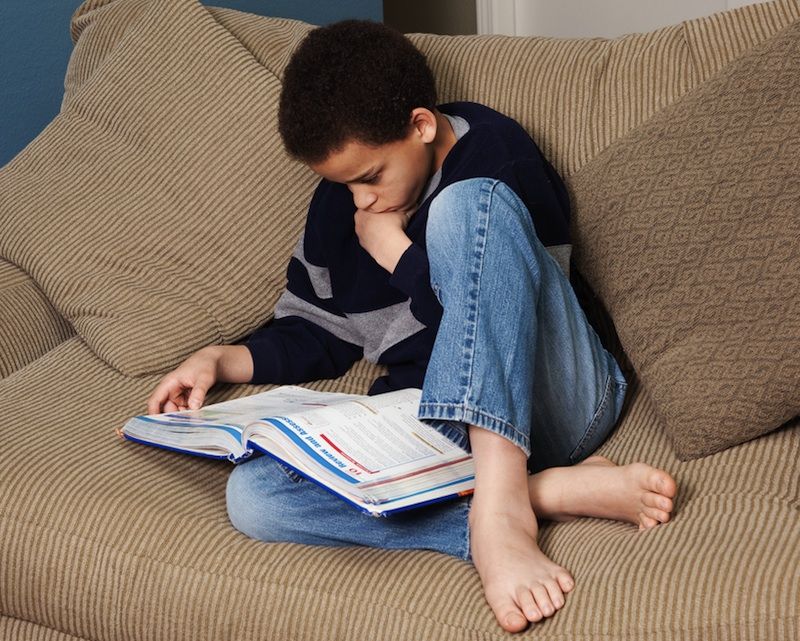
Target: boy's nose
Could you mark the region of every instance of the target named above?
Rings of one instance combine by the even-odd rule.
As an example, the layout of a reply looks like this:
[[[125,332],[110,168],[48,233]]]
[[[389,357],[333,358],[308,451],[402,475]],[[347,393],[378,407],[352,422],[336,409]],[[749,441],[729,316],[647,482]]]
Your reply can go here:
[[[355,187],[351,189],[353,195],[354,203],[358,209],[367,210],[377,202],[377,194],[375,194],[373,190],[366,190]]]

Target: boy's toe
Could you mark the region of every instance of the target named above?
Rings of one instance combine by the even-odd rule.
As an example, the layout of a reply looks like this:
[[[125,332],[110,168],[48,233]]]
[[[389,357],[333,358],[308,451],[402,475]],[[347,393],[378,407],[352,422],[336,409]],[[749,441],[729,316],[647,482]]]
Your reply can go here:
[[[658,493],[654,492],[645,492],[642,498],[642,502],[645,506],[655,508],[661,508],[663,501],[669,501],[664,496]]]
[[[523,612],[528,621],[535,622],[542,620],[543,616],[540,610],[537,606],[533,595],[530,591],[526,590],[520,594],[519,602]]]
[[[565,600],[562,592],[557,582],[555,580],[545,584],[552,603],[557,611],[565,605]]]
[[[660,493],[669,498],[673,498],[676,494],[677,490],[677,485],[675,481],[668,473],[659,470],[657,485],[657,487]]]
[[[640,529],[649,529],[658,525],[659,523],[657,520],[643,513],[640,516]]]
[[[553,604],[547,591],[544,586],[540,585],[532,589],[537,606],[545,617],[551,616],[555,613],[556,609]]]
[[[559,586],[564,593],[570,592],[574,587],[574,581],[569,573],[565,571],[563,571],[556,574],[556,580]]]
[[[515,609],[506,613],[502,619],[500,619],[501,626],[506,630],[510,632],[517,632],[523,630],[528,624],[528,619],[524,616],[520,610],[515,608]]]
[[[528,619],[514,602],[510,599],[504,599],[495,603],[489,602],[498,622],[504,630],[511,632],[518,632],[524,629],[528,624]]]
[[[666,523],[669,519],[669,514],[661,510],[654,508],[644,507],[643,514],[661,523]]]

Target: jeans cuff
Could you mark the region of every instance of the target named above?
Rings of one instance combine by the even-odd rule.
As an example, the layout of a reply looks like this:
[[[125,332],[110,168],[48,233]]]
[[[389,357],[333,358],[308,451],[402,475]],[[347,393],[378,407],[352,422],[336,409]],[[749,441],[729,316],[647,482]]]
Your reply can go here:
[[[419,406],[418,417],[436,429],[446,437],[469,452],[471,452],[468,436],[468,425],[474,425],[500,435],[510,441],[525,452],[526,459],[531,455],[529,434],[524,434],[511,424],[504,420],[482,411],[467,407],[458,403],[447,403],[421,402]]]

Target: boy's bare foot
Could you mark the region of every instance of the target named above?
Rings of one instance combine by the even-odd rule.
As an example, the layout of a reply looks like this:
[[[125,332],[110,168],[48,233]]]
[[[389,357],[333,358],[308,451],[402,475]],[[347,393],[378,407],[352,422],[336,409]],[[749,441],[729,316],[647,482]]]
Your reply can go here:
[[[546,519],[565,521],[581,516],[587,516],[625,521],[638,525],[640,530],[651,528],[670,519],[677,488],[675,480],[666,472],[643,463],[635,463],[619,466],[602,456],[591,456],[579,464],[569,467],[550,468],[528,478],[532,502],[537,515]]]
[[[526,628],[529,622],[535,622],[552,615],[565,604],[565,594],[574,588],[574,581],[569,572],[546,557],[537,544],[538,526],[531,500],[525,453],[510,441],[499,435],[475,426],[469,426],[469,432],[476,472],[476,482],[469,518],[471,556],[482,582],[486,599],[501,627],[510,632],[517,632]]]
[[[574,581],[570,573],[546,557],[537,544],[538,527],[533,510],[506,511],[501,504],[484,503],[476,496],[469,515],[470,529],[470,546],[473,562],[480,576],[487,601],[501,626],[508,632],[519,632],[526,628],[529,622],[536,622],[552,615],[565,604],[565,594],[574,588]]]
[[[546,557],[537,544],[538,527],[536,516],[547,519],[566,521],[583,516],[620,520],[638,525],[640,530],[651,528],[670,519],[677,488],[675,481],[667,472],[642,463],[619,466],[602,456],[593,456],[574,466],[547,469],[528,478],[532,510],[509,509],[509,501],[476,493],[469,516],[471,554],[483,584],[486,598],[501,626],[510,633],[524,630],[530,622],[536,622],[552,615],[565,604],[565,594],[574,588],[574,580],[569,572]]]

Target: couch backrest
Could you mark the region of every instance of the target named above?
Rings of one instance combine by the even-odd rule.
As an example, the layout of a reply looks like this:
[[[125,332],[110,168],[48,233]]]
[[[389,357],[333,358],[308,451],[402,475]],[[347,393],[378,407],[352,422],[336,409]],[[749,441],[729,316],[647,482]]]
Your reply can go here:
[[[445,36],[416,33],[407,35],[425,53],[437,79],[440,101],[471,100],[482,102],[514,117],[528,129],[560,172],[566,177],[619,137],[800,16],[800,0],[773,0],[699,18],[645,33],[635,33],[611,39],[492,36]],[[126,29],[151,2],[147,0],[87,0],[75,12],[70,30],[76,45],[65,84],[65,102],[103,59]],[[312,26],[298,21],[262,17],[229,9],[209,7],[212,16],[232,32],[261,63],[281,77],[292,51]],[[100,8],[110,14],[103,16],[96,35],[83,33],[98,21]]]
[[[193,0],[88,0],[74,13],[73,32],[76,44],[68,72],[61,115],[0,173],[0,255],[25,269],[99,356],[126,374],[135,375],[171,367],[204,344],[238,340],[267,320],[284,283],[284,267],[299,234],[315,176],[284,155],[274,123],[283,68],[310,25],[203,6]],[[414,35],[410,38],[426,53],[439,83],[441,100],[466,99],[485,102],[522,122],[566,178],[607,145],[741,53],[798,17],[797,0],[776,0],[644,34],[611,40]]]

